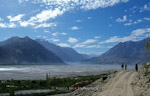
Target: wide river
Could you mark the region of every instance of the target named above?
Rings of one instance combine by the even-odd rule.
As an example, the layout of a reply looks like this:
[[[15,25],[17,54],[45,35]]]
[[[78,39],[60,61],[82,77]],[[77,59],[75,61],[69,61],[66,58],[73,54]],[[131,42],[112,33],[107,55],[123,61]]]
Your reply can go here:
[[[46,73],[49,73],[51,77],[64,77],[68,76],[85,75],[93,75],[100,74],[104,72],[115,71],[120,71],[121,69],[121,65],[81,65],[75,64],[77,65],[56,65],[58,66],[52,65],[0,65],[0,80],[6,80],[10,79],[19,80],[33,80],[46,79]],[[134,70],[135,65],[128,65],[128,70]]]

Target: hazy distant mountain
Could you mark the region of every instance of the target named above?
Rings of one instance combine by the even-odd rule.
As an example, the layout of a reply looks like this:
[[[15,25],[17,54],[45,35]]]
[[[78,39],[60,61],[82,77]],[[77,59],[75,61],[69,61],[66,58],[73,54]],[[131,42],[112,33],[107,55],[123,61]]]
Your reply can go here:
[[[78,62],[84,59],[88,59],[90,57],[86,56],[88,55],[80,54],[73,49],[68,47],[61,47],[51,43],[47,41],[40,39],[35,40],[38,42],[46,48],[54,53],[62,59],[63,61],[68,62]]]
[[[57,55],[52,52],[51,52],[41,45],[35,41],[31,39],[28,37],[21,38],[17,37],[13,37],[5,41],[1,42],[0,49],[0,64],[57,64],[55,63],[60,64],[64,64],[64,63]]]
[[[85,60],[82,61],[88,63],[103,64],[119,64],[124,63],[128,64],[143,63],[149,61],[150,61],[150,52],[147,52],[144,47],[145,47],[145,42],[149,39],[143,39],[145,40],[137,41],[138,42],[130,41],[126,42],[117,44],[117,45],[112,48],[105,53],[98,57],[95,57],[91,59]]]

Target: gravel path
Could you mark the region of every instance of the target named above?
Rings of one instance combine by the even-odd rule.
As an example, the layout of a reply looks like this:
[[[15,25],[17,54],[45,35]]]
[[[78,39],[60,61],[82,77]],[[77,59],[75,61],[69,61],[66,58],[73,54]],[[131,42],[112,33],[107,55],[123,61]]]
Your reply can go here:
[[[102,79],[100,79],[93,83],[85,87],[80,88],[73,92],[65,95],[61,95],[64,96],[134,96],[131,84],[134,79],[134,76],[138,75],[137,74],[136,72],[130,71],[128,72],[124,71],[120,71],[122,72],[118,72],[113,74],[108,77],[108,82],[106,83],[102,83],[101,80]]]
[[[117,73],[117,75],[104,86],[103,85],[103,89],[100,91],[96,92],[91,96],[134,96],[132,89],[132,88],[131,84],[134,79],[134,76],[136,76],[136,72],[122,72],[124,71]]]

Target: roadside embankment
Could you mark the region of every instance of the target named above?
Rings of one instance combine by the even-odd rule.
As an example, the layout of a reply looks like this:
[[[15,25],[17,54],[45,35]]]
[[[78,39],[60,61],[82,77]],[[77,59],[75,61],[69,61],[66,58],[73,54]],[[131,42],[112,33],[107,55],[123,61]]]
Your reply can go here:
[[[110,74],[103,75],[103,77],[92,83],[86,86],[79,88],[76,90],[68,94],[62,96],[91,96],[96,92],[102,89],[102,85],[103,87],[111,78],[115,77],[116,73],[116,71]]]
[[[150,63],[149,62],[145,64],[140,68],[140,71],[139,69],[138,74],[135,78],[134,82],[132,83],[134,95],[137,96],[150,96]]]

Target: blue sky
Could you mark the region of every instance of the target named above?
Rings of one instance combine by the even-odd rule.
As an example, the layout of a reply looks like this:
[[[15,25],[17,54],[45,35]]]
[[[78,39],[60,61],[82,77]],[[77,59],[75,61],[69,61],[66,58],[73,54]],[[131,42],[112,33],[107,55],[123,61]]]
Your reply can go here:
[[[147,37],[150,32],[150,0],[0,0],[0,41],[5,40],[13,36],[19,36],[21,37],[28,36],[33,39],[37,39],[38,38],[47,40],[52,43],[65,47],[71,47],[81,53],[94,54],[101,54],[109,49],[113,46],[120,42],[124,42],[132,40],[133,41],[137,41]]]

